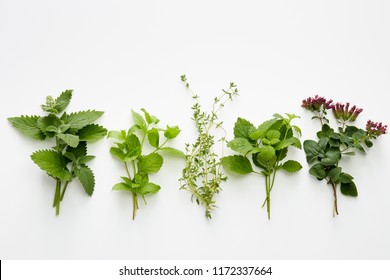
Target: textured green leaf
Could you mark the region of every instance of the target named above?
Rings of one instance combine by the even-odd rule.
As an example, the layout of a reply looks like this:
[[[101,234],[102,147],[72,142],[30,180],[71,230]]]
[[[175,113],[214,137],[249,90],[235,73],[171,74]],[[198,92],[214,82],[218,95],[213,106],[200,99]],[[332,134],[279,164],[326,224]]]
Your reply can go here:
[[[55,105],[54,107],[58,114],[59,113],[63,111],[64,111],[71,101],[72,95],[73,90],[65,90],[65,91],[61,93],[61,94],[55,101]]]
[[[144,112],[145,120],[146,120],[148,124],[152,124],[153,122],[151,115],[143,108],[140,110]]]
[[[72,129],[77,131],[88,125],[93,123],[102,116],[104,112],[100,111],[90,110],[86,111],[83,111],[75,113],[73,113],[69,115],[64,115],[64,122],[68,124],[69,124]]]
[[[170,155],[176,156],[185,157],[185,154],[181,151],[177,149],[170,147],[162,147],[161,150]]]
[[[80,141],[85,141],[94,142],[100,140],[106,136],[107,132],[107,130],[103,127],[99,125],[95,124],[91,124],[86,126],[77,132],[78,137],[79,135]]]
[[[124,134],[123,135],[122,131],[117,131],[113,130],[108,132],[108,136],[107,137],[109,138],[113,138],[121,141],[125,141],[126,139],[126,133]]]
[[[328,166],[335,165],[337,164],[341,157],[341,154],[339,148],[331,148],[327,150],[325,154],[325,157],[321,159],[321,163]]]
[[[67,152],[71,153],[76,157],[74,158],[79,158],[85,156],[87,156],[87,146],[86,142],[82,141],[80,141],[78,146],[74,148],[69,146],[67,148]]]
[[[327,174],[326,173],[325,167],[322,164],[318,163],[314,165],[309,169],[309,173],[313,176],[320,180],[324,179],[325,178]]]
[[[254,132],[256,131],[256,129],[253,124],[248,121],[244,119],[239,117],[236,122],[234,126],[234,134],[235,138],[239,138],[250,139],[250,135]]]
[[[58,136],[57,137],[62,140],[68,145],[74,148],[78,146],[79,142],[79,136],[70,134],[64,134],[60,133],[56,135]]]
[[[288,147],[289,146],[293,146],[298,148],[301,149],[301,144],[299,139],[295,137],[291,137],[291,138],[284,139],[277,144],[274,148],[276,149],[274,150],[280,150]]]
[[[136,112],[132,110],[132,113],[133,119],[135,123],[136,124],[142,129],[145,134],[147,130],[147,126],[146,123],[144,119],[141,115]]]
[[[234,151],[238,152],[239,153],[245,155],[250,151],[254,148],[253,147],[252,145],[247,139],[243,138],[234,138],[233,140],[229,141],[230,142],[226,145]]]
[[[78,163],[81,164],[85,164],[94,159],[96,157],[94,156],[88,155],[86,156],[82,156],[78,158]]]
[[[259,126],[257,130],[259,134],[259,138],[263,138],[265,137],[267,132],[277,121],[277,119],[271,119],[264,122],[260,125]]]
[[[276,155],[275,149],[271,146],[264,146],[260,148],[259,158],[260,157],[261,157],[263,161],[269,161],[273,159]]]
[[[358,192],[355,183],[352,181],[348,183],[341,183],[341,188],[340,186],[341,193],[347,196],[351,196],[356,197],[358,196]]]
[[[55,135],[55,133],[53,133],[53,127],[57,128],[54,130],[57,131],[58,129],[62,124],[61,120],[55,115],[53,114],[49,114],[48,116],[42,117],[38,119],[37,124],[40,129],[44,132],[47,137],[54,137]],[[49,131],[48,129],[49,127]]]
[[[43,170],[47,172],[51,176],[57,178],[64,181],[70,181],[72,177],[69,171],[66,166],[67,164],[66,158],[61,154],[53,150],[40,150],[35,152],[31,155],[31,159]]]
[[[122,176],[121,178],[124,182],[124,183],[130,187],[130,189],[133,183],[129,178]]]
[[[174,127],[167,126],[166,130],[164,132],[164,136],[168,139],[172,139],[176,137],[180,132],[181,131],[178,126],[172,126]]]
[[[302,169],[302,165],[298,162],[293,160],[287,160],[282,166],[283,169],[288,172],[293,173],[291,172],[296,172]]]
[[[14,127],[21,133],[34,139],[40,140],[44,140],[46,137],[44,133],[42,132],[37,123],[37,122],[40,117],[38,116],[21,116],[19,117],[14,117],[8,118],[8,120],[12,125]]]
[[[226,169],[232,172],[240,174],[248,174],[252,172],[253,172],[253,170],[250,162],[246,157],[239,155],[234,155],[232,156],[227,156],[222,158],[221,161],[222,166]]]
[[[159,131],[155,128],[148,130],[147,134],[148,140],[151,146],[158,148],[159,144]]]
[[[150,182],[149,182],[144,185],[143,185],[136,189],[136,192],[143,195],[149,194],[153,194],[158,192],[160,190],[160,186]]]
[[[111,147],[110,149],[110,153],[114,156],[118,158],[119,160],[124,161],[125,161],[126,156],[124,152],[120,149],[116,147]]]
[[[136,156],[140,156],[142,151],[141,143],[140,142],[138,137],[134,134],[129,134],[126,141],[126,150],[127,154],[126,155],[126,159]]]
[[[95,181],[94,175],[91,169],[85,165],[83,165],[77,170],[76,174],[86,193],[91,197],[94,191]]]
[[[151,154],[141,157],[138,163],[138,169],[140,173],[144,173],[148,174],[151,173],[155,173],[159,171],[163,163],[163,159],[162,156],[157,153],[151,153]]]
[[[340,182],[343,183],[348,183],[352,182],[353,178],[354,179],[350,174],[346,173],[341,173],[341,174],[339,178]]]
[[[308,163],[311,163],[317,160],[318,156],[324,152],[320,147],[317,142],[316,142],[312,140],[305,140],[303,146],[304,146],[304,150],[306,154],[306,158]]]
[[[334,182],[338,181],[341,174],[342,169],[340,168],[342,167],[336,167],[332,169],[328,172],[327,177],[331,178],[333,182]]]
[[[124,183],[117,183],[119,184],[115,184],[112,188],[112,190],[125,191],[127,191],[132,192],[132,191],[131,187]]]
[[[281,135],[279,131],[275,130],[271,129],[273,130],[268,130],[266,134],[266,138],[270,140],[271,141],[275,140],[279,140]]]

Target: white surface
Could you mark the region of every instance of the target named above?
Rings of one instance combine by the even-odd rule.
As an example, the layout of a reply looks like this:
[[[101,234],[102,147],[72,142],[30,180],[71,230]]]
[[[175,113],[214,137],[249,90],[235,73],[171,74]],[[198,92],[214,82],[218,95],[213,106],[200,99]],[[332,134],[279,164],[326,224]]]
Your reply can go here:
[[[60,217],[56,217],[51,205],[54,190],[53,183],[28,157],[39,148],[49,147],[49,143],[30,140],[18,133],[8,123],[5,117],[42,113],[39,106],[49,94],[56,95],[68,87],[75,90],[69,110],[98,109],[107,112],[99,122],[109,129],[122,129],[131,126],[130,111],[144,107],[161,119],[162,124],[177,124],[184,130],[173,145],[181,147],[195,138],[190,109],[192,100],[178,78],[185,72],[192,86],[206,106],[231,80],[239,86],[240,95],[221,115],[231,140],[233,123],[239,115],[259,124],[277,112],[290,112],[303,116],[297,123],[303,130],[305,139],[314,137],[318,126],[300,106],[302,99],[318,94],[341,101],[349,101],[365,109],[357,124],[364,125],[369,118],[390,124],[388,105],[390,86],[390,3],[386,1],[95,1],[16,1],[0,0],[0,94],[1,168],[0,203],[0,259],[377,259],[388,259],[390,255],[390,212],[388,175],[390,135],[379,139],[366,157],[359,155],[343,164],[354,176],[359,192],[359,198],[339,197],[340,216],[332,219],[332,193],[329,187],[311,177],[302,151],[291,151],[290,157],[301,161],[305,169],[295,176],[279,174],[272,196],[272,221],[266,221],[266,209],[259,209],[265,195],[263,179],[255,175],[243,177],[231,176],[217,200],[219,206],[212,221],[205,220],[203,209],[191,203],[189,193],[178,190],[183,162],[168,158],[160,173],[152,179],[161,184],[162,190],[156,195],[148,198],[148,206],[142,206],[135,221],[131,221],[131,197],[110,189],[125,172],[108,151],[112,141],[107,140],[91,145],[90,152],[98,157],[90,164],[96,175],[96,188],[93,198],[88,198],[76,182],[71,185],[62,205]]]

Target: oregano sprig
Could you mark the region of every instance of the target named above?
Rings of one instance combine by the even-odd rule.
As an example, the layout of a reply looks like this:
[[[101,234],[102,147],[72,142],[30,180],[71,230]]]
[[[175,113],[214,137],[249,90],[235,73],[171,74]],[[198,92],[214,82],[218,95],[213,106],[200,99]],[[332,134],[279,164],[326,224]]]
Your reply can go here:
[[[160,152],[184,157],[184,153],[174,148],[164,146],[168,141],[179,135],[180,131],[179,126],[168,126],[164,129],[156,127],[160,119],[148,113],[145,109],[141,109],[144,116],[132,110],[132,116],[135,124],[128,130],[110,131],[107,137],[116,139],[115,146],[110,148],[110,153],[124,163],[123,164],[127,175],[122,177],[122,182],[115,184],[112,189],[114,190],[130,192],[133,200],[133,213],[132,218],[135,219],[137,211],[139,208],[139,197],[146,203],[145,195],[154,194],[160,190],[160,186],[149,181],[149,175],[158,172],[163,164],[163,158],[160,154]],[[143,154],[146,140],[154,150],[147,154]]]
[[[181,185],[181,189],[189,191],[192,195],[191,200],[195,200],[197,203],[205,208],[205,217],[212,219],[211,213],[217,205],[214,197],[221,189],[221,183],[228,179],[221,170],[221,164],[219,155],[215,151],[215,129],[221,129],[225,135],[216,141],[221,142],[221,155],[223,152],[223,146],[225,142],[226,134],[222,126],[223,122],[218,119],[218,113],[228,101],[232,101],[234,96],[238,95],[238,89],[234,83],[230,83],[229,88],[225,90],[222,90],[222,94],[218,97],[214,97],[214,103],[210,112],[202,111],[199,100],[199,96],[194,93],[190,87],[185,75],[181,75],[181,80],[192,95],[195,104],[191,107],[193,114],[193,118],[198,135],[196,140],[193,144],[186,143],[186,165],[183,171],[180,179]]]
[[[104,114],[100,111],[84,111],[68,114],[64,111],[70,103],[72,96],[72,90],[65,90],[59,97],[55,99],[51,96],[47,96],[45,105],[41,105],[43,111],[48,114],[44,116],[24,116],[7,118],[11,124],[19,131],[23,134],[37,140],[54,139],[55,145],[52,149],[38,150],[31,155],[31,159],[43,170],[56,181],[53,205],[56,209],[56,215],[60,214],[60,204],[63,199],[68,186],[73,179],[78,178],[86,193],[92,197],[95,185],[95,180],[93,172],[86,164],[95,157],[87,154],[87,142],[94,142],[100,140],[106,135],[107,131],[103,126],[93,123]]]
[[[252,123],[242,118],[238,118],[234,127],[234,139],[228,142],[228,147],[240,155],[224,156],[221,161],[224,168],[232,172],[243,175],[253,173],[265,176],[265,182],[266,198],[262,206],[267,205],[268,219],[270,219],[271,194],[275,181],[277,171],[281,169],[291,173],[299,171],[302,167],[299,162],[292,160],[283,161],[287,156],[288,149],[290,146],[301,149],[301,142],[293,133],[301,135],[301,131],[297,125],[291,125],[291,121],[298,117],[292,114],[286,114],[287,118],[275,113],[274,118],[263,123],[256,128]],[[260,172],[253,169],[253,165],[260,168]]]
[[[324,180],[332,187],[333,195],[333,216],[338,215],[337,187],[340,186],[340,190],[343,195],[355,197],[358,196],[358,191],[351,175],[343,171],[339,165],[343,156],[354,156],[356,150],[366,154],[366,148],[371,148],[373,144],[372,140],[382,135],[387,133],[387,126],[376,122],[368,121],[364,129],[351,125],[357,118],[363,110],[354,106],[349,103],[344,104],[340,103],[334,103],[332,99],[328,100],[317,95],[303,100],[302,107],[307,109],[314,114],[313,119],[319,119],[321,126],[321,130],[317,132],[317,136],[318,140],[308,140],[304,141],[304,148],[306,155],[307,162],[312,165],[308,173],[320,180]],[[330,128],[329,121],[327,117],[327,110],[332,110],[333,115],[337,125],[337,129]]]

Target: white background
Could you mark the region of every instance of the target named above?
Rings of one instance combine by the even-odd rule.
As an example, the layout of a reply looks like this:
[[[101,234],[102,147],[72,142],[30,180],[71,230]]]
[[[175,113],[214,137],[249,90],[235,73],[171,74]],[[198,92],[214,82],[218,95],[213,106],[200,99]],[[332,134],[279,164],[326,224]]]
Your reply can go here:
[[[213,220],[205,220],[203,209],[190,202],[190,194],[179,190],[179,179],[184,162],[173,158],[167,158],[161,172],[152,178],[163,187],[157,195],[148,197],[148,206],[141,205],[136,221],[131,220],[132,203],[129,194],[110,191],[124,171],[120,163],[109,154],[110,139],[91,145],[89,151],[98,157],[90,164],[96,175],[96,188],[92,199],[87,196],[77,182],[72,183],[62,204],[61,215],[57,218],[51,206],[55,184],[28,158],[34,150],[50,147],[51,143],[29,140],[11,127],[6,118],[23,114],[41,114],[40,106],[48,95],[57,95],[68,87],[75,90],[69,110],[98,109],[106,112],[99,122],[109,129],[127,129],[131,124],[130,111],[144,107],[161,119],[161,124],[180,125],[183,133],[171,144],[180,148],[195,139],[194,126],[190,119],[192,100],[180,81],[180,75],[186,73],[193,88],[200,96],[206,110],[215,95],[232,80],[239,86],[240,96],[221,113],[230,140],[235,119],[240,115],[258,125],[276,113],[290,112],[302,116],[297,122],[304,132],[303,139],[314,138],[319,125],[300,107],[302,99],[318,94],[343,102],[348,101],[365,109],[356,124],[363,127],[368,119],[390,123],[388,105],[390,86],[390,3],[386,1],[98,1],[32,1],[0,0],[0,132],[1,136],[0,227],[0,259],[388,259],[390,255],[390,189],[387,176],[390,154],[389,135],[380,138],[366,156],[361,155],[343,161],[344,169],[354,175],[359,192],[359,198],[339,197],[340,216],[332,218],[332,193],[330,187],[310,177],[303,151],[291,150],[290,157],[301,161],[305,168],[297,175],[279,174],[272,195],[272,221],[266,219],[266,210],[260,208],[265,195],[263,178],[253,175],[243,177],[231,175],[217,199],[219,208],[213,215]]]

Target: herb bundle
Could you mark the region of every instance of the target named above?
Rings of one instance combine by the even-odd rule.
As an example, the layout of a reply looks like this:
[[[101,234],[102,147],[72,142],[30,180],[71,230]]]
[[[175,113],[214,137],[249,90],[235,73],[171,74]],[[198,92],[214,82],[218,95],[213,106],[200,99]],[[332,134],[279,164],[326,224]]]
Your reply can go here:
[[[366,154],[365,147],[370,149],[373,145],[372,140],[387,132],[387,126],[376,122],[368,121],[365,130],[349,124],[354,122],[362,111],[362,109],[350,105],[350,103],[343,104],[339,103],[333,103],[333,100],[327,100],[317,95],[303,100],[302,107],[311,111],[314,115],[311,119],[319,119],[321,126],[321,130],[317,132],[318,140],[308,140],[304,141],[304,149],[308,163],[313,164],[308,172],[320,181],[325,179],[328,184],[332,187],[334,200],[333,205],[333,216],[338,215],[337,186],[340,185],[340,190],[343,195],[355,197],[358,196],[358,191],[351,175],[343,171],[339,164],[343,156],[354,156],[356,150]],[[330,127],[327,115],[328,110],[331,110],[338,126],[336,130]]]
[[[139,208],[138,198],[141,197],[146,205],[145,195],[150,194],[154,194],[160,190],[160,186],[149,181],[149,175],[159,171],[163,164],[163,158],[158,152],[163,152],[174,155],[184,156],[183,152],[171,147],[165,147],[166,143],[177,136],[180,132],[179,126],[169,126],[165,129],[155,127],[159,123],[159,119],[149,114],[145,109],[140,109],[144,112],[144,117],[136,112],[132,111],[132,116],[135,124],[127,131],[123,130],[119,131],[110,131],[107,137],[117,139],[115,148],[111,146],[110,153],[121,161],[124,165],[126,171],[127,177],[121,177],[123,182],[114,185],[112,190],[126,191],[132,193],[133,205],[133,220],[135,219],[136,213]],[[153,149],[151,153],[143,155],[143,150],[146,138]],[[165,139],[161,144],[160,142],[160,133],[162,133]],[[141,138],[136,135],[139,131]]]
[[[181,75],[181,80],[191,93],[195,103],[191,108],[193,112],[193,117],[198,135],[196,141],[191,144],[186,143],[186,164],[180,179],[181,185],[181,189],[189,191],[192,195],[191,200],[195,199],[197,203],[205,208],[205,216],[210,219],[212,218],[211,213],[217,205],[213,197],[221,190],[220,186],[222,182],[228,180],[221,170],[221,163],[218,154],[214,151],[215,137],[213,133],[216,129],[220,129],[224,130],[222,126],[222,122],[218,120],[218,113],[230,99],[232,101],[234,96],[238,95],[238,91],[235,84],[232,82],[227,90],[222,90],[222,94],[218,97],[215,97],[211,112],[202,111],[198,96],[191,89],[185,75]],[[222,153],[226,135],[218,140],[222,143]]]
[[[50,96],[46,97],[46,104],[41,106],[44,112],[49,113],[45,116],[24,116],[8,118],[11,124],[19,131],[23,134],[37,140],[42,140],[55,138],[55,147],[45,150],[38,150],[31,155],[31,159],[43,170],[56,181],[56,185],[53,205],[56,209],[56,215],[59,215],[60,209],[60,204],[63,199],[69,183],[77,177],[87,194],[92,197],[95,185],[95,181],[93,172],[86,164],[95,157],[87,154],[87,142],[93,142],[101,139],[106,135],[107,130],[101,126],[93,123],[102,116],[103,112],[91,110],[68,114],[64,111],[71,101],[72,95],[72,90],[66,90],[56,99]]]
[[[288,148],[291,146],[301,149],[301,144],[299,139],[294,136],[294,132],[301,134],[301,130],[295,125],[291,125],[291,121],[298,117],[291,114],[286,114],[287,118],[275,113],[274,118],[263,123],[256,128],[252,123],[242,118],[238,118],[234,127],[234,139],[228,142],[228,147],[234,151],[240,153],[238,155],[227,156],[221,159],[223,167],[232,172],[243,175],[253,173],[263,175],[265,178],[266,198],[262,206],[267,205],[268,219],[270,219],[270,206],[271,200],[270,195],[274,185],[277,171],[282,169],[288,172],[298,172],[302,167],[300,163],[293,160],[289,160],[282,162],[287,156]],[[254,170],[252,165],[249,159],[251,159],[254,165],[260,168],[260,172]]]

